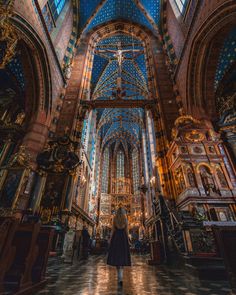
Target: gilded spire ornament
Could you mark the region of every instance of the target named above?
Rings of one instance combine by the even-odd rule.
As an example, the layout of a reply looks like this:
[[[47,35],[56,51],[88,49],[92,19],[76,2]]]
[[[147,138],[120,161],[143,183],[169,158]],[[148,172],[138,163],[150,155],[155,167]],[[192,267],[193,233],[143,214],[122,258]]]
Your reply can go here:
[[[9,0],[11,1],[0,1],[0,42],[6,45],[2,48],[0,48],[0,54],[2,57],[0,60],[0,69],[1,69],[5,68],[8,63],[12,60],[16,53],[16,48],[18,40],[18,37],[14,27],[13,26],[10,20],[13,14],[14,0]]]

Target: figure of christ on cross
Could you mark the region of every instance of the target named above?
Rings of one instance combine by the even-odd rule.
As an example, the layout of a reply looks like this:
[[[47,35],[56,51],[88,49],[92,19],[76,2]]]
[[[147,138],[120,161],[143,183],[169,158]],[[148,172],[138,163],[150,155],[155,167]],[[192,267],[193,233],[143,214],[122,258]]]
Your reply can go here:
[[[118,65],[118,76],[121,76],[122,68],[122,64],[124,59],[126,59],[126,58],[125,54],[129,53],[133,53],[135,52],[139,53],[143,53],[143,50],[137,49],[122,49],[121,42],[119,42],[117,46],[117,50],[103,49],[96,50],[95,53],[111,53],[115,54],[113,56],[117,59]],[[135,58],[137,55],[134,57]]]
[[[137,57],[140,54],[138,53],[143,53],[143,50],[137,49],[122,49],[121,43],[120,41],[117,45],[117,50],[104,49],[99,49],[95,51],[95,55],[96,54],[102,53],[100,54],[107,53],[112,53],[116,60],[117,58],[118,66],[117,87],[117,92],[112,94],[117,98],[115,99],[122,99],[122,80],[121,76],[122,72],[122,64],[125,59],[129,59],[125,56],[125,54],[137,52],[135,56],[133,56],[133,59]]]

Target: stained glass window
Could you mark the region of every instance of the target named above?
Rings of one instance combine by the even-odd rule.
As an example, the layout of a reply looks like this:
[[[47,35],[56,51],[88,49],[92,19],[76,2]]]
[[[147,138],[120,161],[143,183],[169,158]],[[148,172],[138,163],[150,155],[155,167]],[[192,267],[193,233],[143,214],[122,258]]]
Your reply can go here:
[[[56,21],[60,14],[63,9],[66,2],[66,0],[49,0],[48,2],[52,15],[54,19],[54,21]]]
[[[155,145],[155,134],[153,122],[152,118],[150,117],[150,113],[148,113],[147,120],[147,129],[149,141],[148,148],[148,158],[150,167],[150,171],[152,171],[154,169],[155,163],[156,148]]]
[[[108,187],[109,171],[109,150],[110,149],[106,148],[103,155],[103,162],[102,179],[101,192],[104,193],[108,193]]]
[[[87,148],[87,141],[88,125],[88,121],[89,120],[85,119],[83,125],[82,133],[81,142],[84,149],[85,151]]]
[[[51,32],[55,26],[55,23],[63,9],[67,0],[49,0],[45,5],[42,10],[42,14],[43,14],[47,27],[49,32]]]
[[[138,151],[139,150],[135,149],[132,154],[132,168],[133,180],[133,184],[134,194],[137,194],[139,191],[140,182],[139,165],[139,156]]]
[[[174,0],[181,14],[183,14],[187,5],[188,1],[189,0]]]
[[[42,14],[43,14],[46,25],[49,32],[49,33],[53,30],[54,26],[54,22],[52,17],[51,12],[47,3],[43,8],[42,10]]]
[[[124,157],[125,159],[123,151],[119,150],[117,154],[116,169],[116,174],[117,178],[116,187],[117,193],[121,193],[123,191],[124,183]]]

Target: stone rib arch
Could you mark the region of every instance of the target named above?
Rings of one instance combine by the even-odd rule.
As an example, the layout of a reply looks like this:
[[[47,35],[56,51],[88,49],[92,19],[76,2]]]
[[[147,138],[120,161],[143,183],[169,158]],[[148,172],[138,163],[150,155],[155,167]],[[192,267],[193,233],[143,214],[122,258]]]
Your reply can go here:
[[[30,153],[33,165],[35,165],[35,160],[37,155],[43,148],[46,142],[51,121],[52,103],[52,84],[51,73],[47,51],[41,39],[33,27],[24,19],[17,14],[11,21],[17,32],[19,39],[19,44],[23,44],[26,50],[23,55],[23,59],[28,59],[28,65],[23,69],[26,71],[26,75],[28,79],[28,85],[26,93],[28,97],[28,104],[32,104],[31,110],[25,137],[23,139],[22,144],[27,147],[27,149]]]
[[[236,26],[236,4],[231,1],[225,1],[214,13],[214,15],[205,22],[198,31],[193,39],[192,43],[187,72],[187,77],[186,90],[187,96],[186,103],[187,111],[193,115],[199,117],[206,117],[205,109],[214,107],[212,94],[209,89],[209,84],[213,86],[213,77],[212,72],[207,71],[207,67],[210,65],[209,60],[211,48],[213,51],[213,55],[217,55],[217,47],[214,48],[214,41],[220,41],[228,27]],[[215,64],[211,65],[212,69],[216,68],[216,60]],[[209,102],[210,95],[211,104],[206,105],[207,101]],[[210,116],[215,117],[214,112]]]
[[[89,43],[87,52],[85,69],[83,73],[84,79],[80,94],[80,98],[85,100],[89,98],[90,91],[91,71],[85,70],[92,66],[93,62],[93,57],[96,45],[103,39],[105,39],[117,34],[120,33],[135,37],[143,42],[144,46],[144,52],[146,59],[146,64],[148,76],[148,84],[149,92],[154,92],[154,89],[159,89],[155,83],[154,74],[154,69],[152,65],[154,64],[152,57],[153,55],[152,51],[151,44],[156,38],[145,28],[140,25],[129,22],[127,20],[124,22],[116,21],[112,21],[105,25],[99,26],[91,32],[86,35],[81,37],[80,42]],[[151,96],[158,97],[158,93],[151,93]]]
[[[32,60],[35,66],[34,71],[36,74],[38,86],[37,89],[40,92],[35,94],[36,96],[38,93],[38,111],[40,110],[43,111],[44,109],[47,114],[50,114],[52,107],[52,85],[51,72],[49,62],[49,60],[45,46],[37,33],[32,26],[21,17],[18,14],[17,17],[12,19],[12,22],[17,31],[19,36],[25,43],[28,47],[32,54]]]

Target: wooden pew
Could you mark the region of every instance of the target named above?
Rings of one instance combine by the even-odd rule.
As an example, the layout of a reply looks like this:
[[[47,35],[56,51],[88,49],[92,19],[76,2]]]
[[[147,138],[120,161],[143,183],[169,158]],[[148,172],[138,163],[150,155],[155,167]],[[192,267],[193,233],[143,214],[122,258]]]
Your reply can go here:
[[[37,256],[39,252],[39,248],[37,242],[38,236],[40,229],[41,224],[39,223],[31,224],[27,223],[19,224],[12,241],[12,246],[16,248],[15,255],[13,262],[11,266],[7,272],[4,279],[5,283],[5,286],[7,290],[9,289],[14,292],[26,290],[32,288],[32,268],[35,263]]]
[[[16,249],[16,247],[12,246],[12,241],[19,223],[19,220],[13,218],[1,217],[0,218],[0,295],[4,290],[4,284],[3,284],[5,273],[7,272],[11,265],[13,261],[15,255]]]
[[[232,294],[236,294],[236,226],[235,222],[232,222],[230,226],[224,225],[216,225],[212,227],[213,232],[214,232],[218,248],[221,255],[224,261],[233,292]]]
[[[34,294],[35,291],[46,283],[45,276],[49,253],[52,243],[54,232],[54,228],[42,226],[40,223],[30,222],[19,223],[19,220],[11,218],[0,218],[0,295],[5,294],[9,292],[16,295],[29,294]]]
[[[46,282],[45,277],[46,269],[49,255],[49,251],[51,250],[54,233],[54,229],[53,228],[44,226],[46,227],[41,227],[37,240],[38,254],[34,264],[32,268],[32,280],[33,284],[39,284],[37,283],[43,284]]]

